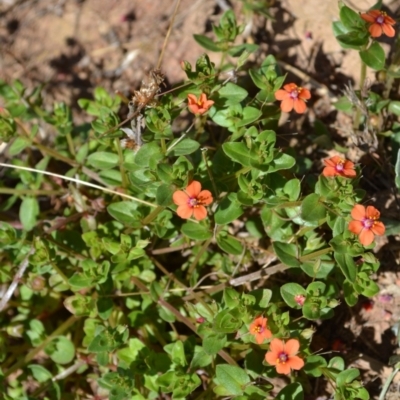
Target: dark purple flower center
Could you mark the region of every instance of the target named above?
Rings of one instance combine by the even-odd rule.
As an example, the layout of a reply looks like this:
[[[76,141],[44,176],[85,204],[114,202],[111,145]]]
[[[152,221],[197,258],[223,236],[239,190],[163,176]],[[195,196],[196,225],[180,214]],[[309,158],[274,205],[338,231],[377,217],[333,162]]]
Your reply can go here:
[[[365,229],[371,229],[375,223],[375,220],[370,218],[367,218],[363,219],[362,223]]]
[[[199,202],[197,198],[189,198],[188,203],[189,206],[193,208],[197,207],[199,206]]]
[[[280,352],[282,353],[279,353],[278,357],[278,361],[283,364],[287,362],[289,358],[288,354],[284,352]]]
[[[293,90],[292,90],[290,94],[290,97],[294,99],[297,99],[299,95],[299,93],[300,93],[298,88]]]
[[[378,16],[376,19],[376,23],[381,24],[385,23],[384,22],[384,16],[382,15]]]

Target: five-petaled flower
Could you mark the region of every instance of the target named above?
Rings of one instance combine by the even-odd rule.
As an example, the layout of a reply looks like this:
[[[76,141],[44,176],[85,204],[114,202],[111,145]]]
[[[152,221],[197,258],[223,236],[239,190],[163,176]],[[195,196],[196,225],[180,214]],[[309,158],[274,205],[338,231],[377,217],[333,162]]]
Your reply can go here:
[[[280,107],[282,111],[286,112],[290,112],[294,108],[295,111],[300,114],[304,113],[306,109],[306,103],[305,101],[311,98],[310,90],[300,87],[293,83],[288,84],[284,85],[283,89],[281,89],[275,92],[275,98],[280,101],[282,101]]]
[[[286,343],[279,339],[273,339],[270,344],[270,351],[266,353],[265,360],[271,365],[275,366],[278,373],[285,374],[289,374],[291,371],[291,369],[296,370],[300,370],[304,365],[304,360],[296,355],[298,353],[300,345],[299,341],[296,339],[289,339]]]
[[[197,181],[192,181],[187,187],[184,191],[179,190],[174,192],[173,197],[174,203],[178,206],[177,211],[178,216],[184,219],[189,219],[193,215],[196,220],[201,220],[207,217],[207,213],[206,206],[212,203],[213,199],[211,192],[207,190],[201,190],[201,183]]]
[[[354,169],[354,163],[343,158],[339,156],[334,156],[330,158],[323,161],[326,167],[325,167],[322,173],[325,177],[343,176],[344,177],[353,178],[356,176],[356,172]]]
[[[191,112],[195,114],[203,114],[209,110],[210,108],[214,103],[215,102],[211,100],[207,100],[207,97],[205,93],[202,93],[199,98],[199,99],[193,94],[188,94],[188,107]]]
[[[272,337],[272,333],[271,332],[267,327],[267,318],[263,317],[257,317],[250,325],[249,330],[252,335],[254,335],[255,339],[258,344],[263,344],[264,340],[268,339]]]
[[[380,37],[383,33],[389,37],[393,37],[395,34],[395,30],[392,25],[396,24],[395,20],[388,16],[387,13],[379,10],[370,10],[365,13],[360,14],[361,18],[371,24],[368,29],[372,37]]]
[[[353,233],[359,236],[359,240],[362,245],[367,246],[371,244],[374,239],[374,235],[380,236],[385,233],[385,227],[383,223],[379,221],[380,213],[375,207],[371,206],[363,207],[365,206],[357,204],[353,208],[351,212],[351,216],[353,219],[349,224],[348,229]]]

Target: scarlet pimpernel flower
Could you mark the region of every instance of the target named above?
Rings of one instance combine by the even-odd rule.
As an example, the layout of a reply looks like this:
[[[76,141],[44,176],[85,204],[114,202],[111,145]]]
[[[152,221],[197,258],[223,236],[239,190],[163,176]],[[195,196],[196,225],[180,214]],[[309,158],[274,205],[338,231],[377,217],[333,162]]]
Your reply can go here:
[[[214,101],[210,100],[208,100],[206,94],[202,93],[198,100],[197,97],[193,94],[188,94],[188,107],[191,112],[195,114],[199,114],[201,115],[208,111],[214,103]]]
[[[387,15],[387,13],[379,10],[370,10],[365,13],[360,14],[361,18],[371,24],[368,29],[372,37],[380,37],[383,33],[389,37],[394,37],[395,33],[395,30],[392,25],[393,25],[397,22],[395,20]]]
[[[344,177],[353,178],[356,176],[356,172],[354,169],[354,163],[343,158],[339,156],[334,156],[330,158],[323,161],[326,167],[325,167],[322,173],[325,177],[343,176]]]
[[[297,354],[301,345],[297,339],[291,339],[285,342],[279,339],[272,339],[270,346],[270,351],[266,353],[265,360],[271,365],[275,366],[278,373],[285,374],[289,374],[293,368],[293,370],[300,370],[304,365],[304,360],[295,354]]]
[[[250,325],[249,330],[252,335],[254,335],[255,339],[258,344],[263,344],[264,340],[268,339],[272,337],[272,333],[271,332],[267,327],[267,318],[263,317],[257,317]]]
[[[305,112],[306,108],[306,100],[311,98],[310,90],[300,87],[293,83],[288,84],[284,85],[283,89],[281,89],[275,92],[275,98],[280,101],[282,101],[280,106],[281,110],[285,112],[289,112],[294,109],[297,113],[301,114]]]
[[[365,206],[357,204],[353,208],[351,212],[351,216],[353,219],[349,224],[348,229],[354,234],[358,235],[360,243],[365,246],[370,245],[374,240],[374,235],[380,236],[385,233],[385,227],[383,223],[379,221],[380,213],[375,207],[371,206],[363,207]]]
[[[184,191],[179,190],[174,192],[173,197],[174,203],[178,206],[177,211],[178,216],[184,219],[190,219],[193,215],[196,220],[201,220],[207,217],[207,213],[206,206],[212,203],[213,199],[211,192],[207,190],[201,190],[201,183],[197,181],[192,181],[187,187]]]

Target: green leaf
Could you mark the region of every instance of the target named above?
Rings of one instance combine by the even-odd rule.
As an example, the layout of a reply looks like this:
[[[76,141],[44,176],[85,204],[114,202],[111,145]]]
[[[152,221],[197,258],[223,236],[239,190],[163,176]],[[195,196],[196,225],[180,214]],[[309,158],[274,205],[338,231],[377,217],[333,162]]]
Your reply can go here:
[[[325,218],[327,211],[323,204],[320,201],[320,197],[317,193],[313,193],[305,197],[301,205],[301,216],[305,221],[312,222],[317,222]]]
[[[354,368],[350,368],[346,370],[339,373],[336,378],[336,383],[338,387],[342,387],[345,386],[355,380],[360,374],[359,370]]]
[[[327,364],[326,360],[322,357],[317,355],[312,355],[307,357],[306,362],[304,367],[304,371],[309,375],[315,377],[320,377],[322,374],[322,368],[326,368]]]
[[[29,147],[31,143],[29,139],[24,137],[17,137],[13,142],[8,149],[8,153],[10,156],[14,156],[18,154],[24,150],[25,148]]]
[[[225,346],[227,342],[227,338],[225,334],[217,333],[211,333],[203,336],[203,347],[206,353],[210,355],[216,354]]]
[[[19,217],[25,231],[31,231],[35,226],[37,222],[37,218],[39,214],[39,205],[37,199],[33,197],[25,197],[22,201],[20,206],[19,213]]]
[[[240,217],[243,213],[243,209],[241,208],[240,203],[237,202],[236,198],[236,194],[231,193],[231,195],[227,196],[223,200],[219,205],[217,210],[215,214],[215,222],[219,225],[224,225],[229,223],[235,220]]]
[[[391,101],[388,106],[388,111],[398,116],[400,116],[400,101]]]
[[[236,366],[223,364],[219,364],[216,368],[216,376],[218,383],[222,386],[233,396],[242,395],[246,384],[250,383],[250,379],[246,372],[241,368]]]
[[[219,89],[218,93],[219,97],[225,99],[224,104],[224,106],[228,106],[233,105],[239,103],[243,100],[248,96],[248,92],[246,90],[239,86],[230,82],[227,83],[227,84],[220,89]]]
[[[75,355],[75,349],[74,345],[71,340],[63,336],[61,336],[54,339],[45,349],[45,351],[55,363],[63,365],[70,363],[74,359]]]
[[[250,159],[250,152],[246,145],[244,143],[232,142],[227,142],[222,145],[222,147],[224,152],[228,157],[244,166],[251,166]]]
[[[212,237],[212,232],[206,226],[189,221],[182,225],[181,229],[183,234],[184,234],[190,238],[196,240],[206,240]]]
[[[161,149],[158,144],[159,143],[154,142],[150,142],[143,145],[137,152],[134,160],[135,164],[143,168],[149,167],[153,164],[156,166],[158,162],[164,158]]]
[[[290,384],[285,386],[278,394],[275,398],[275,400],[304,400],[304,396],[303,389],[300,383],[292,383]]]
[[[359,50],[368,43],[368,36],[366,35],[360,36],[355,32],[349,32],[349,33],[338,35],[336,38],[341,46],[344,48],[353,48],[351,49]]]
[[[161,184],[157,189],[156,196],[156,200],[158,205],[161,206],[165,206],[163,207],[169,206],[172,202],[172,196],[174,191],[170,185],[166,184]]]
[[[362,60],[367,66],[375,70],[382,70],[385,65],[385,53],[381,45],[377,42],[373,42],[370,47],[366,50],[360,51],[359,53]]]
[[[71,285],[73,290],[77,291],[86,288],[90,288],[91,285],[92,287],[93,281],[93,277],[88,277],[81,273],[74,273],[68,280],[69,285]]]
[[[36,364],[32,364],[27,366],[28,369],[30,369],[35,380],[41,383],[46,381],[52,378],[52,375],[47,369],[40,365]]]
[[[193,36],[196,42],[201,46],[206,49],[212,51],[216,52],[220,52],[221,51],[220,47],[209,38],[203,35],[194,34]]]
[[[241,242],[229,235],[223,232],[221,232],[216,238],[218,246],[227,253],[235,255],[240,255],[242,254],[244,249],[241,243]]]
[[[108,211],[110,215],[118,221],[124,223],[128,225],[136,222],[140,222],[140,218],[138,214],[137,207],[137,203],[126,201],[119,202],[113,203],[107,207],[107,211]]]
[[[238,315],[234,315],[234,310],[225,309],[221,311],[216,315],[214,320],[213,327],[214,332],[221,333],[233,333],[239,330],[242,325],[242,322]]]
[[[290,267],[300,267],[300,262],[298,259],[298,249],[296,245],[295,244],[291,244],[275,241],[273,245],[274,250],[281,262]]]
[[[340,8],[340,20],[345,27],[350,30],[356,28],[362,24],[362,20],[358,13],[357,13],[348,7],[344,6]]]
[[[190,139],[184,139],[179,142],[179,143],[175,145],[172,143],[169,150],[167,151],[167,155],[180,156],[186,155],[194,153],[200,146],[200,143],[194,140]]]
[[[348,280],[349,282],[354,283],[356,278],[357,272],[357,268],[352,257],[347,254],[340,253],[334,252],[334,257],[344,275]]]
[[[118,155],[114,153],[106,152],[96,152],[88,156],[87,161],[90,165],[98,169],[109,169],[113,168],[118,165],[119,161]]]

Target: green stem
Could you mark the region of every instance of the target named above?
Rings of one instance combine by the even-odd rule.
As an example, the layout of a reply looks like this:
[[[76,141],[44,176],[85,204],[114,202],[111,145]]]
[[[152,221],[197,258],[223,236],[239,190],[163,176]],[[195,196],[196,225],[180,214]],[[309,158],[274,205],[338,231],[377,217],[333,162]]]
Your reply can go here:
[[[54,339],[62,334],[72,326],[80,317],[72,316],[62,324],[37,347],[31,350],[26,356],[16,363],[5,372],[4,377],[8,377],[9,376],[16,371],[23,368],[39,353]]]
[[[0,194],[22,195],[37,195],[35,196],[46,195],[50,196],[53,195],[61,195],[66,193],[66,191],[64,190],[51,190],[29,189],[20,189],[4,188],[0,188]]]
[[[165,139],[163,138],[161,138],[160,141],[162,152],[163,156],[164,155],[167,153],[167,149]]]
[[[207,170],[208,174],[214,190],[215,195],[218,199],[219,195],[219,192],[215,183],[213,176],[209,167],[208,162],[206,155],[207,148],[202,151],[202,156]]]
[[[329,253],[333,251],[333,248],[331,247],[327,247],[329,248],[322,249],[306,255],[302,255],[304,256],[300,257],[300,261],[306,261],[314,259],[321,256]]]
[[[389,387],[397,373],[400,371],[400,368],[395,368],[392,372],[390,376],[386,379],[385,383],[383,386],[378,400],[383,400],[386,398],[386,394],[389,388]]]
[[[73,156],[75,159],[76,154],[73,141],[71,134],[72,133],[67,133],[66,136],[67,141],[69,150],[70,152]]]
[[[129,184],[124,166],[124,161],[123,154],[119,139],[115,139],[115,146],[116,146],[119,159],[119,166],[122,182],[122,187],[124,188],[128,187]]]
[[[362,61],[361,62],[360,81],[360,89],[361,93],[362,93],[366,76],[366,72],[367,68],[366,64]],[[358,130],[359,128],[361,117],[361,112],[360,108],[357,107],[353,126],[354,130]]]
[[[152,222],[165,208],[164,206],[157,206],[154,210],[141,221],[142,226],[145,226]]]

